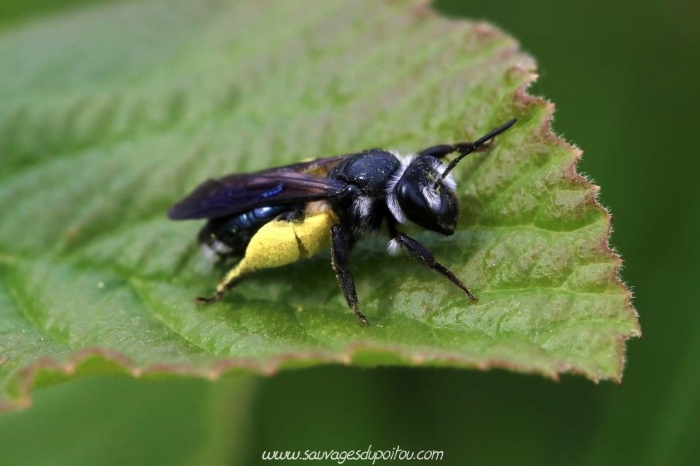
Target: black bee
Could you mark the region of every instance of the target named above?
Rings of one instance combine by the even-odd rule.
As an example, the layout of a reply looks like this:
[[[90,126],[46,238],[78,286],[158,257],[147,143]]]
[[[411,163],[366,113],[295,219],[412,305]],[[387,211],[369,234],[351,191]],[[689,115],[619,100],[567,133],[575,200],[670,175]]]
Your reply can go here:
[[[474,142],[466,142],[434,146],[406,157],[381,149],[370,149],[363,152],[321,159],[245,174],[234,174],[218,179],[207,180],[168,211],[171,220],[209,219],[197,237],[205,255],[224,259],[233,257],[241,259],[223,279],[212,296],[195,298],[198,302],[209,303],[216,301],[255,270],[285,265],[317,253],[330,245],[333,265],[341,290],[360,323],[369,323],[359,306],[352,274],[349,269],[349,254],[356,241],[364,234],[377,232],[386,220],[390,238],[388,249],[392,254],[403,248],[426,265],[441,274],[466,293],[472,302],[477,299],[452,272],[433,257],[432,253],[412,238],[397,229],[398,224],[413,224],[444,235],[452,235],[457,225],[459,210],[455,192],[456,184],[450,172],[462,158],[509,128],[515,123],[513,119]],[[446,166],[439,160],[454,152],[460,154]]]

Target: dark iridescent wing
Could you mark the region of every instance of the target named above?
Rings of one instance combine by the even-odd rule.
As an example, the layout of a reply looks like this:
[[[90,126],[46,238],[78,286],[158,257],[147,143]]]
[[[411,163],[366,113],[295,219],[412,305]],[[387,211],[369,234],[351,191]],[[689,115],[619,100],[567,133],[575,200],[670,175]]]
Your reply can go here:
[[[330,170],[348,157],[356,154],[346,154],[348,155],[343,155],[325,158],[319,158],[308,161],[275,168],[262,171],[257,173],[276,173],[282,171],[294,171],[300,173],[304,173],[321,177],[325,177]]]
[[[216,218],[240,213],[263,206],[304,203],[310,201],[332,198],[339,195],[345,184],[341,181],[325,178],[325,174],[345,157],[340,156],[324,159],[320,159],[248,174],[234,174],[218,179],[207,180],[181,201],[173,206],[168,212],[168,217],[173,220],[199,219]]]

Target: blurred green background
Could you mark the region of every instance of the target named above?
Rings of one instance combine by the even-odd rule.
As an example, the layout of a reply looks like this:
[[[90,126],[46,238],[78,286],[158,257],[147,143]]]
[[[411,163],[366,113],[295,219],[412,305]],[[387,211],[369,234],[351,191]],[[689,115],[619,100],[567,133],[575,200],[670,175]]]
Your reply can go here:
[[[531,91],[556,103],[554,130],[586,151],[580,169],[602,187],[600,199],[615,215],[612,242],[626,260],[622,278],[633,288],[645,338],[628,343],[628,362],[621,387],[609,382],[598,385],[570,375],[558,383],[536,377],[508,373],[427,369],[353,369],[333,367],[284,373],[268,380],[254,377],[210,383],[190,380],[147,383],[118,378],[90,378],[33,393],[33,408],[0,416],[0,465],[109,464],[260,464],[263,450],[352,450],[428,449],[444,451],[444,464],[556,464],[579,465],[622,464],[700,464],[700,345],[698,215],[700,191],[696,186],[698,81],[700,77],[700,3],[683,0],[660,2],[605,2],[601,0],[562,2],[479,1],[467,2],[439,0],[435,7],[447,15],[488,20],[520,40],[522,47],[538,59],[541,79]],[[95,2],[27,0],[0,2],[0,30],[44,14],[55,14]]]

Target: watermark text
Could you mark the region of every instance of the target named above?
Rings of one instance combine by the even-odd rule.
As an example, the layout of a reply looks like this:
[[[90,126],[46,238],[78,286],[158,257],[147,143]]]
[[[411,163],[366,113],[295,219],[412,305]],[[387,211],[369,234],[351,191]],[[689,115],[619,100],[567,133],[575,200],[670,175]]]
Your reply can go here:
[[[373,450],[371,445],[365,450],[349,450],[345,451],[327,450],[267,451],[263,451],[262,460],[320,461],[334,461],[341,465],[347,461],[371,461],[373,465],[374,463],[381,460],[436,461],[441,461],[444,455],[444,451],[434,450],[426,450],[414,451],[402,449],[398,446],[390,450]]]

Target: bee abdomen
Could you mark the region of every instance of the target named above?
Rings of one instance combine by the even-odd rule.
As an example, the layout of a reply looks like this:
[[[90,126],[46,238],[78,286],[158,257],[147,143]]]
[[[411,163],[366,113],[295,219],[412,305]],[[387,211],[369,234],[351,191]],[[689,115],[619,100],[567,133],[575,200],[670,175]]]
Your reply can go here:
[[[265,206],[238,214],[209,220],[199,232],[198,239],[203,252],[209,258],[221,257],[239,257],[243,256],[251,239],[261,227],[275,218],[283,214],[294,210],[296,206],[281,205],[277,206]]]

